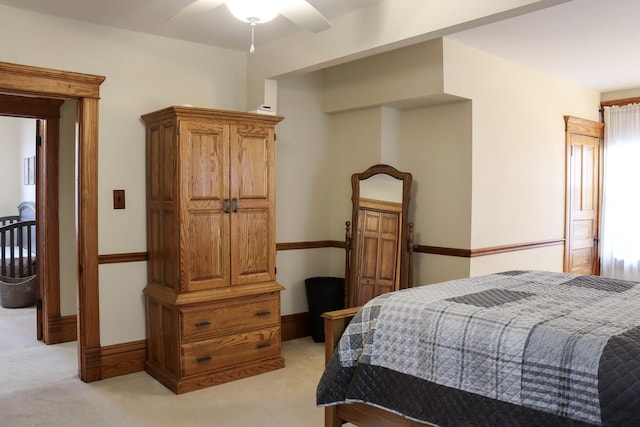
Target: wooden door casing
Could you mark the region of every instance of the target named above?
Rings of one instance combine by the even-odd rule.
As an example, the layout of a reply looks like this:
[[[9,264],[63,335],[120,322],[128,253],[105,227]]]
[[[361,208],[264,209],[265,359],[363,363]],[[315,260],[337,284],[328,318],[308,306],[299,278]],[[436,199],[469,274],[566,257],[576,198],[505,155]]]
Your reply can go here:
[[[602,156],[602,141],[603,123],[565,116],[566,128],[567,162],[565,248],[564,272],[580,274],[599,274],[599,237],[601,188],[602,168],[601,162]]]
[[[98,106],[100,95],[99,88],[106,77],[0,62],[0,93],[32,98],[39,97],[51,100],[74,99],[78,101],[78,133],[76,166],[78,173],[76,194],[78,202],[76,239],[78,252],[78,315],[77,319],[79,375],[84,382],[99,380],[101,376],[98,265],[98,222],[97,218],[98,204],[97,198],[98,190]],[[43,206],[36,203],[40,222],[44,218],[53,218],[57,214],[51,206]],[[46,174],[40,174],[38,185],[44,192],[48,185],[45,178]],[[54,191],[55,186],[51,186],[50,191]],[[48,286],[45,281],[45,294]],[[40,256],[48,257],[47,253]],[[47,163],[41,162],[41,167]],[[39,227],[44,228],[41,222]]]

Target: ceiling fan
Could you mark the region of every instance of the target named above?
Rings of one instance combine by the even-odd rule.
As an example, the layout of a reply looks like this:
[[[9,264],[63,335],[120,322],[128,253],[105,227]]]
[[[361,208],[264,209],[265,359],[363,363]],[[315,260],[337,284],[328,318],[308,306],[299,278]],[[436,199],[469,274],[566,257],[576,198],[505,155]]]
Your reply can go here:
[[[270,21],[280,14],[302,28],[317,33],[331,28],[329,21],[313,6],[304,0],[196,0],[168,19],[171,20],[183,19],[215,8],[225,4],[237,19],[247,22],[251,25],[251,41],[250,52],[254,53],[254,30],[256,25]]]

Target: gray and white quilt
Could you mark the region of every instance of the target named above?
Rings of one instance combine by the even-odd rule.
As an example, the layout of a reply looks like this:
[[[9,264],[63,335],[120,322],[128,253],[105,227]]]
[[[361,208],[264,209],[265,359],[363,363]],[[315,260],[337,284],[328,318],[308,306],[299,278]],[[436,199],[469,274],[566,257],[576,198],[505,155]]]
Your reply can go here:
[[[640,283],[592,276],[536,271],[511,271],[408,289],[380,296],[366,304],[348,326],[318,385],[317,402],[319,406],[353,402],[361,402],[385,408],[412,419],[440,426],[536,426],[571,425],[640,426]]]

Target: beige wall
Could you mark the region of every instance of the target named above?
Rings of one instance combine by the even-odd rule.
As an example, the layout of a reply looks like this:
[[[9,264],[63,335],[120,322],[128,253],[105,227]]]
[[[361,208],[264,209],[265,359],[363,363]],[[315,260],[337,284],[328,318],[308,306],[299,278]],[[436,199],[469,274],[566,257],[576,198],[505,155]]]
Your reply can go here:
[[[401,157],[400,168],[413,174],[414,180],[409,221],[413,221],[415,226],[415,244],[455,248],[468,248],[470,243],[472,198],[471,176],[472,172],[471,117],[471,101],[456,102],[411,109],[403,111],[401,116],[400,133]],[[468,276],[469,259],[460,259],[436,262],[433,255],[415,254],[415,283],[421,284],[434,283],[443,279]]]
[[[279,190],[277,204],[297,205],[296,198],[303,200],[303,210],[312,205],[313,216],[322,213],[332,218],[331,224],[321,219],[310,228],[322,235],[320,223],[331,229],[331,239],[344,239],[344,221],[350,218],[351,197],[350,175],[381,162],[412,173],[414,178],[410,216],[415,225],[416,244],[469,250],[504,245],[513,245],[564,237],[564,114],[597,120],[599,97],[598,93],[446,40],[438,40],[315,72],[314,91],[287,91],[290,78],[279,79],[278,108],[290,120],[307,122],[322,118],[327,138],[324,142],[302,131],[294,134],[281,125],[278,138],[296,146],[296,152],[323,152],[322,159],[307,157],[309,170],[316,172],[306,185],[287,173],[279,178],[308,189],[303,195]],[[563,245],[484,257],[462,258],[420,254],[415,255],[415,282],[421,284],[509,269],[535,268],[557,271],[562,269]],[[285,314],[305,310],[306,304],[302,288],[306,270],[298,270],[300,276],[295,276],[294,255],[278,254],[278,271],[289,271],[285,285],[291,298],[283,308]],[[317,275],[339,275],[344,263],[342,250],[334,250],[330,256],[305,250],[304,263]],[[330,112],[329,121],[319,108],[301,110],[294,107],[322,99],[324,108]],[[319,197],[307,198],[318,185],[317,179],[330,186],[330,202],[325,192],[317,193]],[[278,223],[295,224],[297,220],[278,210]],[[330,153],[328,164],[325,149]]]
[[[623,99],[640,97],[640,88],[629,88],[631,89],[609,92],[601,94],[601,101],[610,101]]]
[[[101,88],[99,114],[99,186],[98,190],[99,254],[146,252],[144,128],[139,119],[140,115],[166,106],[186,103],[202,107],[238,110],[246,110],[246,53],[233,51],[48,16],[0,6],[0,38],[12,42],[0,44],[0,57],[2,61],[106,76]],[[146,263],[101,265],[99,278],[101,335],[101,345],[107,345],[145,339],[145,328],[142,290],[146,283]],[[126,193],[126,210],[112,210],[112,189],[124,189]]]
[[[399,48],[477,23],[551,2],[525,0],[456,1],[446,10],[434,10],[423,0],[410,1],[413,7],[397,8],[397,0],[385,0],[365,10],[336,19],[332,30],[318,36],[303,32],[258,50],[254,55],[119,30],[0,7],[0,36],[13,42],[0,45],[0,57],[5,61],[107,76],[101,91],[99,140],[99,254],[145,251],[144,132],[139,115],[173,104],[241,110],[252,109],[265,100],[264,78],[278,78],[277,91],[270,85],[269,92],[277,96],[277,111],[286,117],[277,130],[277,242],[344,239],[344,221],[351,218],[350,175],[382,161],[414,174],[412,219],[416,224],[417,244],[472,248],[561,237],[563,212],[563,114],[592,118],[597,114],[598,94],[449,42],[433,41],[354,64],[345,63],[369,54]],[[101,345],[145,339],[142,290],[146,281],[146,262],[100,265],[100,301]],[[344,253],[336,248],[278,252],[278,279],[284,286],[282,314],[307,311],[303,284],[306,277],[343,274]],[[524,251],[515,255],[467,259],[416,254],[417,281],[422,284],[525,264],[531,254]],[[539,256],[541,268],[556,269],[559,253],[552,247]],[[126,189],[127,210],[112,210],[112,189]],[[326,72],[318,70],[340,64],[347,64]],[[378,61],[393,58],[381,69]],[[521,159],[533,160],[533,167]]]
[[[442,44],[439,39],[402,48],[380,55],[376,55],[329,68],[324,71],[325,80],[324,107],[326,112],[337,112],[383,105],[392,105],[409,101],[418,102],[423,98],[442,94]]]
[[[564,115],[571,115],[598,121],[599,93],[555,78],[445,39],[444,59],[445,77],[445,92],[472,99],[473,158],[472,165],[472,218],[471,249],[564,238],[565,152]],[[471,275],[477,270],[484,272],[488,269],[482,266],[491,262],[487,257],[472,258]],[[551,270],[563,268],[561,262],[555,260],[541,266]],[[497,269],[512,268],[508,262],[494,264]]]
[[[330,177],[332,169],[332,159],[327,142],[327,123],[329,118],[321,109],[321,99],[323,76],[319,73],[309,73],[280,81],[278,87],[278,113],[286,117],[277,127],[276,156],[276,239],[278,243],[326,240],[331,228],[332,191]],[[308,311],[307,307],[304,280],[310,277],[335,275],[332,264],[330,249],[310,249],[299,251],[281,251],[277,253],[277,281],[286,288],[281,295],[283,315]]]
[[[77,257],[75,232],[76,216],[76,200],[75,193],[76,185],[75,160],[77,138],[76,131],[77,101],[68,100],[60,108],[59,171],[59,206],[60,266],[60,312],[62,316],[70,315],[77,313]]]
[[[447,0],[447,8],[438,3],[421,0],[382,0],[367,7],[331,20],[332,29],[315,34],[307,31],[302,31],[266,46],[262,46],[248,58],[248,105],[255,106],[265,102],[269,104],[270,100],[265,100],[265,79],[281,77],[290,73],[308,72],[346,63],[367,56],[442,37],[448,33],[462,30],[508,17],[561,3],[568,0],[487,0],[471,2],[467,0]]]

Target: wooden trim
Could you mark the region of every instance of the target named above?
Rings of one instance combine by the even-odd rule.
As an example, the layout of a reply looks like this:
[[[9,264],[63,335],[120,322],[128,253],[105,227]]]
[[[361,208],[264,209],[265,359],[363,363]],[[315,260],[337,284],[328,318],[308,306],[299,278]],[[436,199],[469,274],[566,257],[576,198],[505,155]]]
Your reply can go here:
[[[59,200],[59,129],[59,111],[58,116],[48,119],[44,122],[38,121],[38,133],[43,137],[40,146],[36,146],[37,154],[37,173],[36,216],[38,225],[37,230],[38,239],[37,254],[38,273],[40,285],[42,303],[42,338],[45,343],[61,342],[62,336],[48,336],[49,331],[55,331],[59,325],[49,325],[50,319],[60,318],[60,259]],[[41,126],[45,126],[43,136]]]
[[[601,122],[597,122],[572,116],[564,116],[565,124],[565,131],[570,132],[576,134],[580,134],[595,137],[602,137],[602,132],[605,124]]]
[[[414,245],[414,251],[419,253],[461,257],[467,258],[490,255],[501,253],[532,249],[548,246],[564,244],[564,239],[554,239],[550,240],[476,249],[463,249],[422,245]],[[327,240],[321,241],[277,243],[275,248],[279,251],[312,249],[321,248],[336,248],[345,249],[347,244],[343,241]],[[148,252],[137,252],[135,253],[107,254],[98,256],[98,264],[104,264],[134,262],[148,261]]]
[[[6,95],[0,95],[0,115],[12,117],[39,119],[56,119],[60,117],[60,107],[64,101],[59,99],[37,98],[20,96]]]
[[[311,249],[320,248],[338,248],[345,249],[345,241],[325,240],[323,241],[297,242],[281,243],[276,244],[276,251],[291,250]]]
[[[310,336],[310,315],[307,311],[302,313],[299,313],[281,316],[281,340],[286,341]]]
[[[542,241],[524,243],[512,245],[499,246],[486,248],[476,249],[471,250],[471,257],[484,256],[510,252],[540,248],[550,246],[563,245],[566,239],[562,238],[561,239],[557,239]]]
[[[82,98],[80,102],[79,127],[80,140],[84,143],[78,145],[77,160],[79,167],[78,200],[78,220],[79,224],[77,230],[79,277],[78,295],[80,319],[78,334],[81,343],[80,348],[85,347],[87,355],[81,359],[81,377],[86,383],[100,379],[99,351],[100,345],[98,249],[98,184],[98,100],[93,98]]]
[[[0,62],[0,75],[2,75],[0,89],[9,93],[20,94],[25,94],[45,97],[49,96],[67,98],[99,98],[99,87],[106,77],[59,70]]]
[[[466,249],[443,247],[424,245],[414,245],[414,251],[421,253],[468,258],[491,255],[502,253],[533,249],[564,244],[565,239],[563,238],[532,242],[475,249]],[[324,241],[281,243],[277,244],[277,250],[290,250],[320,248],[339,248],[344,249],[347,243],[340,241],[336,241],[326,240]]]
[[[56,344],[75,341],[77,340],[77,315],[73,314],[73,315],[62,316],[58,315],[48,317],[46,324],[45,338],[44,342],[47,344]]]
[[[469,258],[492,255],[503,253],[540,248],[542,247],[560,245],[564,244],[565,238],[557,239],[500,246],[475,249],[461,249],[441,247],[418,245],[414,245],[414,251],[427,254],[432,254],[450,256]]]
[[[101,367],[100,379],[104,379],[132,373],[144,371],[144,367],[146,358],[146,340],[125,343],[103,347],[100,349]]]
[[[634,97],[632,98],[628,98],[616,100],[608,101],[604,101],[600,103],[601,107],[601,108],[615,106],[622,106],[630,104],[639,103],[640,103],[640,97]]]
[[[441,247],[421,245],[414,245],[414,252],[427,254],[431,254],[449,256],[468,258],[471,257],[471,249],[459,249],[455,248]]]
[[[136,253],[126,253],[114,254],[98,255],[98,264],[105,264],[120,263],[135,262],[148,261],[148,252],[138,252]]]
[[[76,194],[78,202],[77,222],[78,282],[78,344],[79,376],[84,382],[98,380],[100,360],[99,345],[100,338],[97,245],[98,237],[97,206],[98,183],[98,102],[100,86],[106,77],[37,67],[0,62],[0,93],[22,96],[32,96],[45,98],[74,99],[78,100],[78,155],[76,161],[78,173],[78,189]]]

